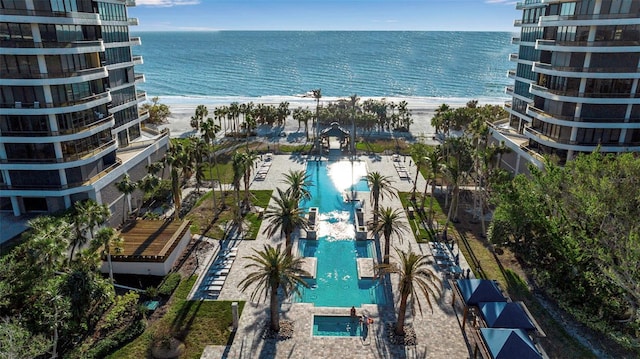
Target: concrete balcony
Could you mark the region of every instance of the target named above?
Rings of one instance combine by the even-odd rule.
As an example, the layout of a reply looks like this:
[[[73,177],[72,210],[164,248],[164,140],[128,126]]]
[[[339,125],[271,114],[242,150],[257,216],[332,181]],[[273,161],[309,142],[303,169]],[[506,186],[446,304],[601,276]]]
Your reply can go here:
[[[560,52],[578,52],[601,53],[633,53],[640,52],[640,41],[562,41],[538,39],[536,42],[535,49],[538,50]]]
[[[603,26],[636,25],[640,24],[640,19],[634,14],[593,14],[589,15],[573,15],[569,16],[559,15],[542,16],[539,18],[538,25],[546,27],[569,26]]]
[[[108,72],[106,67],[98,67],[89,69],[71,72],[53,73],[31,73],[25,74],[1,73],[0,76],[0,85],[11,86],[33,86],[56,85],[75,83],[90,81],[108,77]]]
[[[636,94],[622,93],[581,93],[576,90],[551,90],[545,87],[535,84],[531,84],[529,90],[530,93],[536,96],[557,101],[578,103],[601,104],[640,104],[640,96]]]
[[[558,66],[552,66],[551,64],[538,62],[534,62],[532,68],[533,72],[554,76],[581,78],[604,78],[608,79],[612,78],[617,79],[640,78],[640,70],[636,67],[580,67]]]
[[[139,25],[139,21],[138,18],[128,18],[127,21],[128,25],[131,26],[137,26]]]

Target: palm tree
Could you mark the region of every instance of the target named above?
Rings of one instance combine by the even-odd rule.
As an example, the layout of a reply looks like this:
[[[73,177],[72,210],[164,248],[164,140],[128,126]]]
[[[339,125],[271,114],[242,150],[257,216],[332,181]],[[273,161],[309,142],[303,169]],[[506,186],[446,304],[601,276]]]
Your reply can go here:
[[[441,291],[442,283],[436,274],[430,269],[431,260],[426,256],[417,254],[412,252],[407,253],[394,248],[399,258],[399,262],[392,264],[381,264],[376,267],[380,270],[378,274],[382,279],[387,274],[395,273],[399,275],[398,291],[400,298],[398,313],[398,318],[394,330],[396,335],[404,336],[404,326],[407,306],[409,299],[414,300],[421,314],[422,314],[422,306],[417,293],[421,292],[426,300],[433,313],[433,308],[430,297],[436,297],[436,292],[439,298],[442,293]],[[411,305],[412,314],[415,314],[415,305]]]
[[[212,173],[214,164],[218,175],[218,182],[220,185],[220,190],[222,193],[222,187],[220,179],[219,167],[217,165],[217,159],[216,152],[214,146],[214,142],[217,134],[220,130],[220,126],[215,124],[214,120],[208,117],[207,120],[203,122],[201,127],[202,137],[204,141],[210,145],[209,159],[209,163],[210,177],[213,182],[213,175]],[[212,186],[213,208],[216,208],[215,186],[213,184]],[[213,158],[213,164],[210,162]]]
[[[107,257],[109,272],[110,279],[112,284],[114,283],[111,256],[111,252],[118,253],[122,252],[123,248],[122,246],[124,241],[122,237],[120,237],[114,229],[110,227],[103,227],[98,231],[94,240],[94,249],[102,248],[104,253]]]
[[[144,192],[145,195],[150,196],[156,189],[160,185],[161,181],[159,177],[153,174],[148,174],[143,177],[137,182],[137,187]],[[149,208],[152,203],[149,203]]]
[[[401,239],[402,241],[403,235],[408,229],[405,221],[403,221],[401,209],[394,209],[390,207],[385,207],[376,213],[379,218],[378,222],[374,222],[372,228],[373,233],[377,236],[383,235],[385,239],[385,246],[383,262],[387,264],[389,263],[391,235],[395,235]]]
[[[194,127],[194,130],[199,131],[202,124],[204,120],[208,115],[208,110],[206,106],[204,105],[198,105],[195,111],[195,115],[191,117],[190,124],[193,129]]]
[[[74,204],[74,209],[75,213],[73,217],[76,233],[71,242],[71,252],[69,258],[69,264],[73,260],[75,249],[87,243],[87,241],[93,237],[94,228],[98,225],[103,223],[110,217],[110,211],[107,205],[99,204],[93,200],[89,199],[88,200],[76,202]],[[88,237],[84,234],[88,231]]]
[[[126,173],[123,178],[120,182],[116,182],[115,185],[118,191],[124,194],[125,198],[123,202],[123,222],[127,221],[126,220],[127,215],[126,206],[128,202],[129,213],[133,212],[132,211],[131,198],[131,194],[136,190],[137,186],[136,182],[132,181],[128,173]]]
[[[320,147],[320,143],[319,134],[320,133],[319,126],[319,103],[321,96],[322,98],[321,89],[314,89],[316,90],[312,90],[312,95],[316,100],[317,104],[316,105],[316,114],[315,123],[316,127],[315,140],[315,144],[318,156],[322,156],[322,151]]]
[[[51,272],[58,269],[64,263],[69,244],[74,235],[73,226],[63,218],[59,218],[48,216],[39,216],[28,221],[26,225],[30,228],[24,235],[28,240],[27,245],[26,258],[27,262],[32,264],[34,268],[38,268],[47,272]]]
[[[425,187],[425,193],[423,197],[421,206],[422,212],[424,209],[427,187],[431,184],[430,206],[429,209],[429,225],[431,226],[433,219],[433,208],[434,194],[436,183],[437,174],[441,166],[441,162],[442,158],[438,149],[435,149],[425,157],[426,162],[429,167],[429,172],[432,178],[426,182]]]
[[[302,258],[294,258],[288,253],[282,252],[280,245],[273,247],[269,244],[265,244],[262,251],[254,250],[255,254],[243,258],[253,261],[244,267],[249,273],[246,278],[240,282],[241,289],[244,293],[249,287],[256,285],[251,294],[251,301],[256,297],[270,298],[270,305],[271,329],[276,332],[280,330],[278,293],[280,288],[285,297],[289,296],[291,293],[300,294],[299,287],[301,285],[308,289],[309,286],[303,278],[311,275],[302,269],[301,270]]]
[[[443,172],[445,176],[448,183],[453,186],[451,203],[448,211],[446,223],[444,229],[448,228],[449,223],[452,221],[456,222],[458,220],[457,215],[457,211],[459,195],[459,188],[463,173],[457,158],[452,157],[443,165]]]
[[[241,215],[240,210],[241,206],[240,199],[240,186],[243,179],[246,171],[245,167],[246,163],[244,156],[245,153],[235,152],[232,157],[232,168],[233,174],[232,183],[235,191],[236,197],[236,202],[238,209],[236,220]]]
[[[278,197],[273,196],[274,204],[269,205],[264,214],[264,218],[270,221],[264,231],[270,238],[279,232],[285,236],[285,244],[287,252],[290,255],[292,251],[292,241],[291,237],[293,232],[296,228],[307,229],[308,223],[305,217],[302,209],[298,207],[298,200],[294,197],[278,188]]]
[[[426,158],[428,151],[427,145],[420,143],[415,143],[411,148],[411,153],[413,158],[416,165],[416,174],[413,183],[413,187],[411,193],[411,201],[415,203],[416,200],[417,182],[421,167],[426,163]]]
[[[258,157],[256,153],[252,151],[243,154],[243,159],[244,165],[243,163],[244,172],[243,176],[244,184],[244,195],[243,206],[246,210],[250,208],[250,194],[249,189],[250,187],[252,170]]]
[[[373,222],[377,223],[378,219],[377,214],[378,216],[379,202],[380,200],[384,200],[385,196],[392,197],[397,197],[396,193],[396,189],[392,186],[392,182],[391,177],[382,175],[378,172],[371,172],[367,174],[366,178],[370,188],[370,192],[371,200],[373,203],[373,209],[374,217]]]
[[[351,140],[352,154],[354,157],[356,154],[356,148],[355,144],[356,138],[356,114],[357,104],[360,99],[356,94],[350,96],[349,101],[349,105],[351,109],[352,123],[352,136]]]
[[[312,184],[310,177],[304,170],[289,170],[289,172],[283,176],[286,178],[282,181],[289,186],[285,193],[293,197],[297,200],[298,204],[300,200],[307,199],[311,199],[311,194],[309,188]]]

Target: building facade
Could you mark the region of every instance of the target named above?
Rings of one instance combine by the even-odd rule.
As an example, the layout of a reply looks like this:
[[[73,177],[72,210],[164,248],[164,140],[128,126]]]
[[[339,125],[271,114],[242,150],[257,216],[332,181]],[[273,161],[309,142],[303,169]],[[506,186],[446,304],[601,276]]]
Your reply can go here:
[[[136,89],[136,85],[144,81],[144,75],[135,73],[134,66],[142,63],[142,58],[132,54],[132,46],[141,44],[140,38],[130,36],[129,25],[137,25],[137,19],[127,18],[127,7],[136,5],[132,0],[107,0],[103,1],[81,0],[0,0],[0,174],[0,211],[10,211],[17,216],[28,213],[53,213],[68,208],[76,201],[90,198],[110,206],[114,218],[122,218],[124,195],[115,190],[115,184],[128,172],[134,181],[146,174],[146,165],[161,158],[168,147],[168,134],[146,129],[142,124],[149,114],[139,110],[139,104],[146,101],[146,94]],[[134,197],[134,208],[141,198],[138,192]]]
[[[541,167],[544,155],[549,155],[562,164],[579,153],[590,152],[598,148],[603,152],[619,152],[640,151],[640,90],[638,86],[640,75],[640,0],[528,0],[517,3],[516,8],[522,10],[522,17],[513,24],[520,29],[520,35],[511,41],[519,46],[519,53],[510,55],[510,59],[517,66],[507,74],[515,82],[505,90],[513,99],[505,104],[510,119],[495,124],[492,130],[493,138],[504,143],[514,151],[504,157],[505,165],[516,173],[527,172],[527,163],[533,163]]]

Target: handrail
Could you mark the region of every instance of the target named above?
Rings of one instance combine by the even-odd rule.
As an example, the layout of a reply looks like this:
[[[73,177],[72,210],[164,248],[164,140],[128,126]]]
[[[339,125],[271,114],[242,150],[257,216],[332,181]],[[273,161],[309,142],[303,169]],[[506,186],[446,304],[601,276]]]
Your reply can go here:
[[[22,41],[18,41],[14,40],[12,41],[3,41],[2,47],[13,48],[75,48],[80,47],[99,46],[103,46],[103,40],[87,40],[68,42],[44,42]]]
[[[41,102],[28,103],[19,101],[12,103],[0,103],[0,108],[35,108],[33,109],[42,108],[52,108],[67,107],[82,104],[100,99],[106,98],[110,96],[109,92],[105,92],[98,94],[96,94],[73,101],[70,101],[62,103],[53,103],[49,102],[45,103]],[[20,103],[19,107],[15,106]]]
[[[98,67],[75,71],[52,73],[37,73],[33,72],[29,73],[22,73],[18,74],[14,73],[10,73],[5,71],[0,72],[0,77],[7,79],[47,79],[66,78],[82,76],[90,75],[96,73],[106,72],[106,67]]]
[[[91,150],[80,153],[74,154],[63,155],[64,162],[74,161],[84,159],[91,157],[96,154],[103,151],[107,148],[116,143],[115,139],[113,139]]]
[[[75,18],[88,19],[93,19],[98,20],[100,15],[95,13],[75,12],[69,12],[47,11],[38,10],[18,9],[0,9],[0,14],[4,15],[25,16],[59,17]]]
[[[636,73],[640,72],[640,68],[634,67],[586,67],[564,66],[554,66],[550,64],[546,63],[539,62],[535,62],[534,65],[537,68],[556,71],[576,72],[581,73],[581,72],[602,73]]]

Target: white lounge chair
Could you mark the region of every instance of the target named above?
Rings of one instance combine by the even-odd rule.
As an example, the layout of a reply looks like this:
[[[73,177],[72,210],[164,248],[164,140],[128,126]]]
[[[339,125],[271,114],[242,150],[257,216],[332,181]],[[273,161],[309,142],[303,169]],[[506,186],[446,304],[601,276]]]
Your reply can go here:
[[[213,269],[210,273],[210,275],[216,276],[217,275],[225,275],[229,273],[229,269]]]
[[[212,286],[208,286],[207,290],[211,292],[220,292],[222,290],[222,286],[218,285],[210,285]]]
[[[208,283],[211,286],[220,286],[224,285],[225,281],[226,280],[214,280]]]

